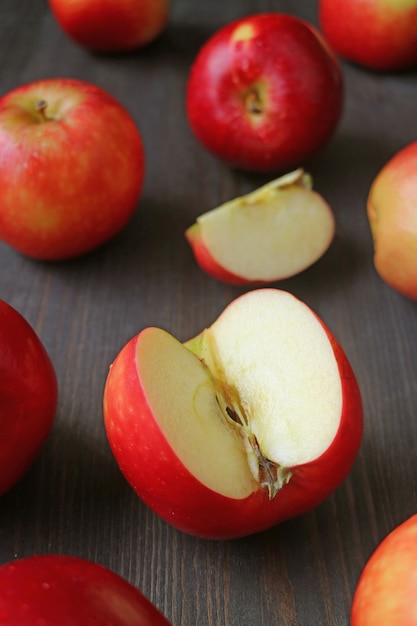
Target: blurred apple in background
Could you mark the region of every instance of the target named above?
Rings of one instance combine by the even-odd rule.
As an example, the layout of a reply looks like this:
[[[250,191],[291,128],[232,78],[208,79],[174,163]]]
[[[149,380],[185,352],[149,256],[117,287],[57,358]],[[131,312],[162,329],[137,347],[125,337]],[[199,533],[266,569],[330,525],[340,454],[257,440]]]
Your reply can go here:
[[[220,539],[239,537],[263,530],[306,511],[317,505],[342,483],[356,458],[362,436],[362,408],[359,387],[345,353],[325,325],[309,307],[287,292],[268,288],[249,292],[232,302],[211,326],[184,345],[163,329],[149,327],[143,330],[123,347],[110,368],[104,391],[104,420],[110,446],[122,472],[134,490],[155,513],[178,529],[201,537]]]
[[[125,226],[137,207],[143,184],[145,161],[141,137],[134,121],[123,106],[104,90],[94,85],[74,79],[55,78],[38,81],[19,87],[0,98],[0,239],[24,254],[38,259],[55,260],[78,256],[95,248],[111,238]]]
[[[39,555],[18,559],[0,566],[0,623],[5,626],[169,626],[169,622],[155,606],[144,596],[140,590],[115,573],[101,565],[78,557],[51,554],[53,555]]]
[[[319,20],[321,29],[336,53],[347,60],[373,70],[388,71],[405,69],[417,64],[417,0],[319,0]]]
[[[56,19],[63,31],[77,43],[89,49],[99,52],[124,52],[142,47],[148,44],[158,37],[165,28],[169,18],[169,0],[49,0],[50,7]]]
[[[7,303],[0,299],[0,496],[12,488],[29,468],[45,441],[51,430],[57,408],[58,394],[57,378],[51,361],[43,345],[34,330],[21,314]]]
[[[186,104],[189,123],[199,141],[212,153],[232,165],[245,170],[265,172],[284,172],[301,165],[327,142],[335,131],[341,115],[343,102],[343,84],[341,71],[337,60],[322,37],[313,26],[293,16],[276,13],[268,13],[249,16],[228,24],[212,36],[201,48],[192,66],[187,87]]]
[[[351,626],[416,626],[417,622],[417,515],[413,515],[391,531],[377,547],[366,564],[359,579],[352,604]]]
[[[198,217],[196,223],[185,232],[199,266],[212,277],[230,284],[253,285],[276,281],[295,275],[310,266],[324,254],[333,240],[335,229],[335,221],[331,208],[320,195],[312,190],[312,177],[300,169],[283,176],[244,196],[236,198]]]
[[[417,142],[413,142],[401,150],[389,160],[381,170],[372,183],[367,202],[367,210],[374,243],[374,260],[376,269],[381,277],[391,286],[404,295],[417,301]]]

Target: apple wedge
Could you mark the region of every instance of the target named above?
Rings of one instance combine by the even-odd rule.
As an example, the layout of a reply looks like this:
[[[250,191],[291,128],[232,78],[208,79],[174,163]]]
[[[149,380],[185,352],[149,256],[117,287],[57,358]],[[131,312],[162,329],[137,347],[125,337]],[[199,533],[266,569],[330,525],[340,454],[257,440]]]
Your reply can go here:
[[[154,512],[180,530],[202,537],[220,539],[239,537],[263,530],[316,506],[341,484],[354,462],[362,438],[362,408],[359,387],[346,355],[325,325],[308,306],[286,291],[264,288],[247,293],[229,304],[216,321],[195,338],[183,344],[163,329],[152,327],[142,330],[122,348],[109,370],[104,391],[104,419],[109,444],[123,474],[134,490]]]
[[[313,190],[311,176],[299,169],[275,180],[250,193],[227,202],[201,215],[191,227],[186,230],[185,235],[192,249],[197,262],[203,270],[216,279],[230,284],[255,285],[265,284],[288,278],[303,271],[317,261],[328,249],[334,237],[335,223],[333,212],[323,197]]]

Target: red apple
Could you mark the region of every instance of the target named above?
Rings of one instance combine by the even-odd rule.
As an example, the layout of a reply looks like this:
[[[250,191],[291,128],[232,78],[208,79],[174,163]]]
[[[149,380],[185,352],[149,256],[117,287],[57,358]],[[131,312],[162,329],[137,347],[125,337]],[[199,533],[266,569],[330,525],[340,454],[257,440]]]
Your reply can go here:
[[[0,239],[24,254],[38,259],[55,260],[78,256],[100,245],[112,237],[126,225],[136,208],[141,192],[144,174],[144,154],[140,134],[133,120],[124,107],[102,88],[75,79],[46,79],[19,87],[0,98],[0,187],[2,191],[0,206]]]
[[[185,233],[200,267],[213,277],[224,282],[239,285],[256,285],[268,283],[290,277],[304,270],[320,258],[332,243],[335,230],[335,220],[331,209],[322,197],[312,190],[312,177],[300,169],[281,177],[246,195],[234,199],[198,217],[196,222]]]
[[[169,16],[169,0],[49,0],[50,7],[58,23],[64,32],[77,43],[89,49],[101,52],[125,52],[145,46],[161,34],[167,24]]]
[[[351,616],[351,626],[417,626],[417,514],[413,516],[395,528],[378,546],[366,564],[360,577],[353,600]]]
[[[229,304],[213,325],[184,345],[163,329],[145,328],[121,349],[109,371],[104,392],[104,420],[110,446],[124,476],[136,492],[155,513],[178,529],[197,536],[215,539],[235,538],[260,531],[315,507],[342,483],[355,459],[362,438],[362,408],[359,388],[347,357],[326,326],[308,306],[289,293],[275,289],[259,289],[245,294]]]
[[[374,260],[376,269],[380,276],[392,287],[410,299],[417,300],[417,142],[413,142],[401,150],[388,161],[375,178],[370,189],[367,202],[367,212],[374,242]]]
[[[115,573],[101,565],[81,558],[61,555],[37,555],[16,560],[0,566],[0,624],[14,626],[58,626],[169,626],[169,622],[155,606],[135,587]]]
[[[57,408],[58,388],[54,367],[42,343],[33,329],[21,314],[4,301],[0,300],[0,496],[9,490],[23,475],[32,463],[51,430]]]
[[[192,66],[187,87],[186,104],[189,123],[198,140],[216,156],[241,169],[260,172],[279,171],[284,172],[303,164],[330,139],[340,119],[343,101],[343,84],[341,71],[338,62],[322,37],[313,26],[293,16],[276,13],[267,13],[248,16],[233,22],[220,29],[203,45]]]
[[[372,70],[389,71],[405,69],[417,64],[417,0],[319,0],[319,19],[321,29],[336,53],[343,58]]]

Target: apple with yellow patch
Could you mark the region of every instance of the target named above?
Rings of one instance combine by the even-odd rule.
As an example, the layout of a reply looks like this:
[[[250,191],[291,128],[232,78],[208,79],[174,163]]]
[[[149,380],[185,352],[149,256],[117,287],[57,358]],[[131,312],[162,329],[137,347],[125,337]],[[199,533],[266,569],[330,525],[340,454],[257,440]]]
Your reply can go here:
[[[383,280],[403,295],[413,300],[417,300],[417,142],[413,142],[395,154],[385,165],[374,179],[369,192],[367,202],[367,212],[374,242],[374,261],[376,269]]]
[[[312,176],[299,169],[273,181],[249,194],[234,199],[198,217],[195,223],[185,233],[200,267],[214,278],[227,283],[238,285],[255,285],[269,283],[291,277],[312,265],[325,253],[334,238],[335,220],[331,208],[321,195],[312,190]]]
[[[282,521],[307,511],[327,498],[345,479],[356,457],[362,437],[362,407],[359,386],[345,353],[323,321],[303,302],[285,291],[265,288],[249,292],[230,303],[214,323],[193,339],[183,344],[162,328],[150,327],[141,331],[122,348],[110,368],[104,390],[104,420],[109,444],[122,472],[134,490],[155,513],[178,529],[202,537],[219,539],[239,537],[264,530]]]
[[[417,557],[416,553],[417,537],[417,515],[414,514],[394,528],[378,545],[365,565],[357,584],[352,605],[350,626],[415,626],[416,622],[417,573]]]

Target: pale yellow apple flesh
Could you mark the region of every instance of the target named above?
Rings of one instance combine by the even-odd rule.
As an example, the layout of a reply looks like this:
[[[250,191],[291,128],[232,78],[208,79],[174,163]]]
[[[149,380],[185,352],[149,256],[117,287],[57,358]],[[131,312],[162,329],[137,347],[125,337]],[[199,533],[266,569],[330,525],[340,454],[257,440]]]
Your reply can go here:
[[[274,281],[295,275],[313,264],[324,254],[333,240],[335,229],[335,222],[332,210],[322,196],[311,189],[311,178],[300,169],[276,180],[247,195],[234,199],[198,217],[196,223],[205,246],[215,261],[228,272],[251,281]]]
[[[196,338],[184,345],[162,329],[151,328],[140,334],[137,343],[137,369],[148,404],[166,439],[186,468],[201,482],[214,491],[233,498],[244,498],[261,486],[267,488],[271,498],[291,476],[290,468],[316,459],[329,447],[338,429],[342,411],[342,389],[337,363],[329,340],[320,322],[308,307],[287,292],[274,289],[263,289],[247,293],[234,301],[211,326]]]

